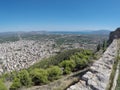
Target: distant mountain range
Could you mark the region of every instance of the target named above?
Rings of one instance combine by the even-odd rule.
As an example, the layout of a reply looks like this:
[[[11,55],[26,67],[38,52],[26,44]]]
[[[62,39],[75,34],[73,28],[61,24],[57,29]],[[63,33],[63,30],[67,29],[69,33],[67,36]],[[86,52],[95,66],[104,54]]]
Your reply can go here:
[[[110,35],[108,34],[112,31],[106,30],[96,30],[98,31],[93,31],[90,33],[95,34],[99,34]]]
[[[6,36],[6,35],[10,36],[18,34],[21,34],[24,35],[22,34],[27,35],[25,34],[29,35],[27,34],[31,35],[42,34],[90,34],[103,35],[110,35],[108,34],[112,31],[106,30],[99,30],[95,31],[85,30],[83,31],[33,31],[25,32],[23,31],[19,32],[21,31],[17,32],[2,32],[1,31],[0,36]]]
[[[86,30],[82,31],[52,31],[47,33],[54,34],[91,34],[104,35],[110,35],[108,34],[112,31],[106,30],[99,30],[95,31]]]

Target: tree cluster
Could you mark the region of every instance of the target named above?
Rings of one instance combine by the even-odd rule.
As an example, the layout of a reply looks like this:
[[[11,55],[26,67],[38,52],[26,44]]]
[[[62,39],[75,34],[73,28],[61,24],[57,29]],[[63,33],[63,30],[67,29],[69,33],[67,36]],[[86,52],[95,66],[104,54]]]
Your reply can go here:
[[[93,55],[92,51],[86,50],[80,49],[82,50],[71,50],[65,51],[49,59],[51,60],[47,62],[44,61],[44,62],[33,65],[34,67],[24,70],[22,70],[16,73],[17,72],[13,72],[9,75],[7,74],[3,76],[5,77],[9,76],[10,77],[6,79],[13,79],[12,84],[10,88],[10,90],[18,90],[18,88],[20,88],[24,86],[25,87],[27,87],[39,85],[43,85],[53,81],[59,79],[62,75],[69,74],[72,72],[83,69],[84,68],[88,66],[91,61],[92,60],[90,60]],[[41,69],[41,64],[44,67],[42,68]]]
[[[21,70],[14,79],[12,84],[10,88],[10,90],[19,90],[17,89],[23,87],[21,86],[29,87],[35,85],[41,85],[49,83],[51,81],[53,81],[59,78],[60,78],[60,77],[62,74],[62,70],[57,66],[52,66],[47,69],[44,69],[36,68],[28,72],[27,70]]]
[[[90,51],[86,50],[85,50],[81,52],[78,52],[75,54],[71,56],[69,60],[62,61],[59,65],[59,66],[63,68],[63,74],[68,74],[74,71],[82,69],[89,65],[89,63],[91,62],[90,59],[91,55],[92,57],[92,53]]]
[[[97,51],[101,50],[105,51],[108,45],[107,41],[105,40],[104,39],[102,43],[99,42],[98,46],[97,44]]]

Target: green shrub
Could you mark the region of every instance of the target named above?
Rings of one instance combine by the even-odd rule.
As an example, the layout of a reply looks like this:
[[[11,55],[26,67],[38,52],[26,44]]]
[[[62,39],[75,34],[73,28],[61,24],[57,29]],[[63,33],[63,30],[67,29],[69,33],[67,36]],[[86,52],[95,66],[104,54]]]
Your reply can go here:
[[[1,79],[0,82],[0,90],[7,90],[7,89],[3,82],[2,81]]]
[[[18,77],[20,80],[21,85],[29,87],[30,86],[32,82],[31,83],[31,79],[27,70],[21,70],[18,75]]]
[[[76,53],[76,54],[71,56],[71,59],[75,62],[76,66],[75,68],[77,69],[81,69],[87,66],[88,64],[89,66],[90,60],[89,59],[92,54],[90,51],[84,50],[83,53]]]
[[[92,51],[88,50],[83,50],[83,54],[88,56],[92,55]]]
[[[73,71],[76,65],[74,61],[72,60],[64,60],[66,61],[62,61],[59,65],[60,67],[64,68],[63,72],[64,74],[68,74]]]
[[[72,49],[70,50],[66,50],[62,52],[61,52],[58,54],[52,57],[45,59],[44,59],[37,63],[33,65],[29,68],[29,71],[35,68],[46,68],[44,69],[49,68],[49,66],[56,65],[57,65],[61,62],[65,60],[69,60],[71,56],[72,55],[73,55],[78,52],[82,52],[84,50],[80,49]]]
[[[13,80],[17,75],[18,72],[14,71],[11,72],[2,74],[0,77],[1,77],[3,81],[13,81]]]
[[[0,76],[2,80],[3,81],[7,81],[9,77],[9,74],[7,73],[5,73]]]
[[[14,80],[12,79],[16,78],[17,74],[18,76],[18,71],[12,71],[10,74],[10,80]]]
[[[32,79],[32,81],[34,84],[35,85],[39,85],[48,83],[48,74],[46,70],[42,69],[36,69],[38,68],[34,69],[31,71],[30,70],[30,75]]]
[[[77,59],[79,60],[75,60],[76,66],[77,69],[81,69],[85,67],[89,64],[89,61],[85,59]]]
[[[62,74],[62,70],[57,66],[51,66],[51,67],[47,69],[48,73],[48,79],[51,81],[55,80],[59,78],[60,78],[60,77]]]
[[[19,78],[14,78],[14,80],[10,88],[10,90],[19,90],[17,89],[21,87],[21,83]]]
[[[70,68],[71,67],[65,67],[64,70],[64,74],[70,74],[72,72]]]

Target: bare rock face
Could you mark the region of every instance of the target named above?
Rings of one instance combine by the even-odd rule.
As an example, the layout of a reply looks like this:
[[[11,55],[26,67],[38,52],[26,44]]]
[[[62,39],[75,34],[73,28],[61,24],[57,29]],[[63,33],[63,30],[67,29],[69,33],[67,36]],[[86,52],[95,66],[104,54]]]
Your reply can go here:
[[[115,39],[116,39],[120,38],[120,28],[117,28],[116,30],[110,33],[109,39],[109,43],[110,43]]]
[[[74,85],[70,86],[67,90],[106,90],[108,83],[109,85],[109,80],[112,70],[116,55],[117,55],[117,48],[118,50],[117,45],[117,40],[113,40],[113,41],[109,47],[107,49],[101,58],[95,62],[94,63],[90,68],[90,70],[84,74],[79,82]]]

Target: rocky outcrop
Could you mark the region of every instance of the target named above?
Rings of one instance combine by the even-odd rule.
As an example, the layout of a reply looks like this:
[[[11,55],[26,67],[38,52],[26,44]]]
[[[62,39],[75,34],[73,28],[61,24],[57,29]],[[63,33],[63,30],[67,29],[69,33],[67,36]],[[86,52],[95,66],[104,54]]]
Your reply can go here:
[[[115,39],[116,39],[120,38],[120,28],[117,28],[116,30],[110,33],[109,39],[109,43],[110,43]]]
[[[52,55],[56,52],[54,47],[53,47],[55,43],[53,42],[55,41],[37,41],[33,40],[35,41],[31,40],[20,40],[20,41],[5,43],[0,44],[0,73],[9,72],[13,71],[14,70],[19,70],[24,68],[28,68],[31,64],[32,65],[39,60],[46,57],[50,55]]]
[[[79,82],[74,85],[70,86],[67,90],[104,90],[106,89],[108,84],[109,84],[109,80],[112,70],[116,55],[117,55],[117,40],[114,40],[111,44],[107,49],[101,58],[95,62],[94,63],[90,68],[90,70],[84,74]]]

